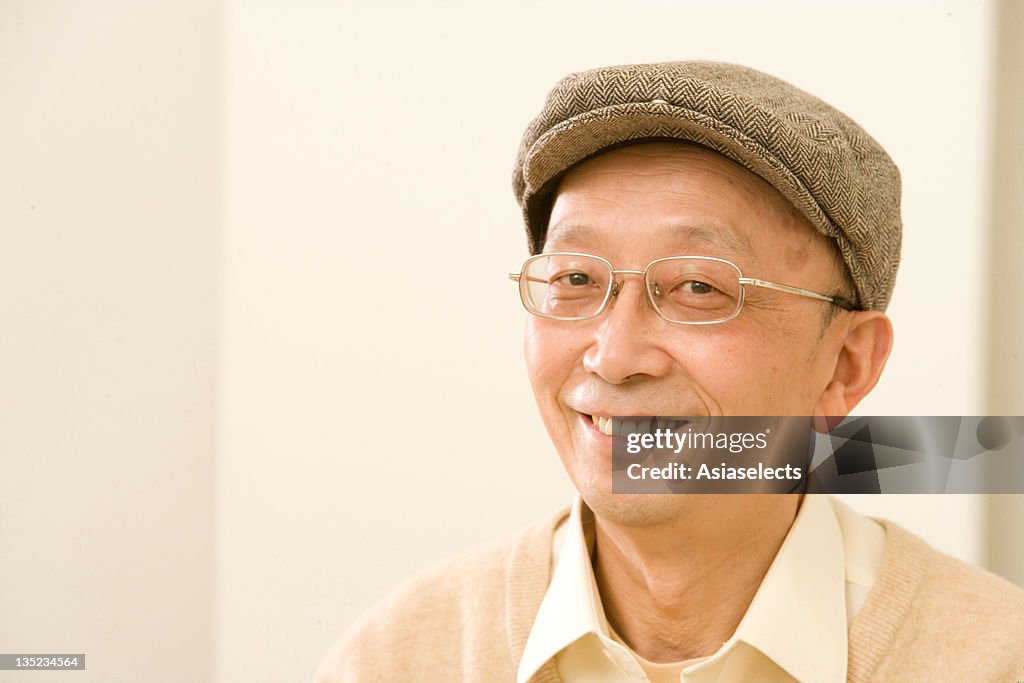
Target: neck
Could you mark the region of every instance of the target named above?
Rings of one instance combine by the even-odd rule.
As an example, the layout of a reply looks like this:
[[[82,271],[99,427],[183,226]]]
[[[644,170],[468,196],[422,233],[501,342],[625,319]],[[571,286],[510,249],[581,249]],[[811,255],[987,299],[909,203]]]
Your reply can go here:
[[[595,576],[608,620],[625,642],[642,657],[655,662],[671,662],[714,654],[735,631],[795,519],[801,497],[792,495],[688,495],[685,513],[653,526],[622,525],[595,515]]]

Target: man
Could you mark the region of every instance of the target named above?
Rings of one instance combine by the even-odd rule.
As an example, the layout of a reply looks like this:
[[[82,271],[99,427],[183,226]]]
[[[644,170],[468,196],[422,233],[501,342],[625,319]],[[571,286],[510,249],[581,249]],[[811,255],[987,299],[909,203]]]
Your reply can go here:
[[[899,174],[887,155],[860,127],[826,104],[778,79],[735,65],[693,62],[614,67],[575,74],[558,83],[524,137],[513,180],[534,254],[516,277],[527,310],[526,357],[537,405],[554,446],[579,494],[571,507],[515,536],[464,556],[416,578],[355,625],[323,662],[316,680],[629,681],[881,681],[926,680],[1012,681],[1024,678],[1024,594],[1010,584],[939,553],[896,525],[869,519],[824,496],[623,494],[612,492],[612,416],[768,415],[846,416],[875,385],[892,345],[892,327],[884,312],[892,290],[900,245]]]

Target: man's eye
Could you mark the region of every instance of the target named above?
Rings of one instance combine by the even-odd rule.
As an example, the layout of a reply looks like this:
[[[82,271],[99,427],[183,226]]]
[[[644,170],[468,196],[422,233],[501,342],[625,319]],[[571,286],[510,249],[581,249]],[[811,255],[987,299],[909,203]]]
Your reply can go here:
[[[578,272],[573,272],[562,276],[560,279],[572,286],[584,286],[593,283],[590,277],[584,273]]]
[[[685,293],[692,294],[705,294],[713,292],[715,288],[712,286],[704,282],[692,280],[688,280],[681,283],[678,288]]]

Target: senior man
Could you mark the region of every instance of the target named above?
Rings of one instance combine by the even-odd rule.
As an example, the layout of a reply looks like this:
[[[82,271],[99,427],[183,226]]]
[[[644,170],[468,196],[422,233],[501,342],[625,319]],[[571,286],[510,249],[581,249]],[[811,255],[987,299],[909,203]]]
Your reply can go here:
[[[612,417],[638,415],[765,415],[846,416],[877,383],[892,344],[892,326],[885,315],[900,255],[899,175],[889,156],[857,124],[825,103],[776,78],[739,66],[700,61],[604,68],[568,76],[556,86],[524,137],[513,176],[533,255],[516,276],[528,318],[525,349],[531,383],[544,424],[578,494],[570,507],[515,536],[462,556],[409,582],[352,627],[321,664],[317,681],[560,681],[1014,681],[1024,678],[1024,593],[1000,579],[941,554],[893,523],[870,519],[825,496],[624,494],[612,492]]]

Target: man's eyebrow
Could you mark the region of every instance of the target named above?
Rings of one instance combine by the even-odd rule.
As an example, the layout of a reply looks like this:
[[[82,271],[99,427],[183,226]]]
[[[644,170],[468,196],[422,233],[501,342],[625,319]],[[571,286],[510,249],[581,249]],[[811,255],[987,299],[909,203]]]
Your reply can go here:
[[[729,254],[737,253],[751,257],[754,253],[753,247],[745,235],[734,230],[714,224],[680,224],[667,226],[659,231],[667,242],[693,243]],[[593,244],[598,240],[596,231],[588,225],[561,222],[549,228],[546,241],[558,241],[574,245]],[[699,255],[717,256],[718,254],[709,253]]]

